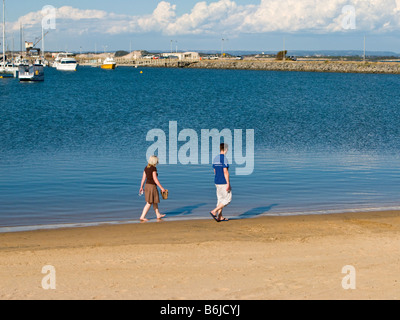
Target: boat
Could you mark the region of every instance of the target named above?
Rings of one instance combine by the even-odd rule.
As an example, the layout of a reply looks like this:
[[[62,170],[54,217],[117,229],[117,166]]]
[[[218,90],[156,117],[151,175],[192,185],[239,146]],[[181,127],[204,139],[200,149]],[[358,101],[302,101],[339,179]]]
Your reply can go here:
[[[12,77],[16,76],[15,75],[15,71],[13,67],[8,63],[6,62],[8,61],[3,62],[3,59],[0,63],[0,74],[1,78]]]
[[[101,66],[102,69],[113,70],[116,68],[116,63],[114,59],[110,57],[109,57],[107,58],[106,58]]]
[[[16,78],[18,74],[18,66],[16,66],[12,61],[10,64],[10,62],[6,64],[4,69],[4,73],[14,75],[12,76]]]
[[[44,81],[44,66],[40,64],[35,64],[31,65],[27,64],[21,64],[18,68],[18,77],[20,82],[39,82]]]
[[[3,52],[0,65],[0,79],[4,78],[15,77],[17,76],[17,67],[15,67],[12,63],[8,63],[6,55],[6,37],[5,26],[6,28],[5,19],[5,0],[3,0],[3,38],[2,42],[3,46]]]
[[[59,53],[56,58],[53,64],[53,67],[60,71],[76,71],[77,69],[78,64],[72,53]]]
[[[15,75],[10,73],[6,73],[2,71],[1,66],[0,68],[0,79],[10,78],[14,78],[15,76]]]
[[[41,66],[45,67],[49,64],[48,63],[44,58],[37,58],[35,61],[35,65],[43,65]]]
[[[29,62],[26,58],[25,60],[22,56],[19,56],[15,57],[13,61],[14,65],[18,67],[19,65],[28,64],[29,64]]]

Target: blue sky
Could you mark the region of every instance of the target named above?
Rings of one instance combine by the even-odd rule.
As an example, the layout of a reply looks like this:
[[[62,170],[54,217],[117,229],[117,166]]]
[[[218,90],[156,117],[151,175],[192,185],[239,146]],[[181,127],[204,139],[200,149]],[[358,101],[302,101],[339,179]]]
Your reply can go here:
[[[19,42],[19,23],[24,24],[26,40],[33,41],[41,34],[42,7],[52,5],[56,10],[56,29],[50,31],[46,38],[46,46],[49,50],[94,51],[127,49],[170,50],[172,39],[174,49],[177,45],[179,50],[221,50],[221,38],[228,39],[224,43],[225,51],[234,50],[247,50],[266,51],[282,49],[284,38],[287,50],[362,50],[364,34],[367,38],[367,50],[400,52],[400,0],[309,0],[214,0],[208,1],[186,0],[148,0],[144,1],[130,0],[34,0],[6,0],[7,10],[7,41],[9,48],[14,38],[14,45]],[[355,12],[343,10],[346,5],[350,5]],[[354,17],[354,26],[350,24]]]
[[[10,20],[16,20],[21,16],[33,11],[37,11],[46,5],[51,5],[55,7],[70,6],[81,9],[95,9],[122,14],[129,13],[133,15],[138,14],[144,14],[151,13],[160,1],[156,0],[144,0],[140,1],[134,0],[114,0],[110,1],[100,0],[84,0],[80,1],[76,0],[6,0],[8,9],[7,10]],[[177,0],[172,2],[177,5],[178,11],[185,12],[189,11],[197,1],[189,0]],[[238,3],[252,3],[248,0],[239,0]]]

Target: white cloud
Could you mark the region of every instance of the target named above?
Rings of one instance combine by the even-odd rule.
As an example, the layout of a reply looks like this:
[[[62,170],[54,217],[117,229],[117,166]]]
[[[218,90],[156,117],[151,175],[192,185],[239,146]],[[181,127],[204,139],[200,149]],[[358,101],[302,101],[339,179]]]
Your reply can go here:
[[[233,0],[219,0],[208,4],[204,1],[196,3],[190,12],[178,16],[176,12],[176,5],[166,1],[161,1],[151,14],[140,16],[120,15],[100,10],[83,10],[67,6],[56,9],[57,27],[64,31],[81,34],[95,32],[106,34],[137,33],[156,32],[168,35],[192,34],[253,33],[262,33],[279,31],[288,32],[300,32],[304,31],[318,33],[345,32],[342,27],[343,14],[341,9],[346,5],[352,5],[356,8],[357,29],[364,31],[383,32],[400,30],[400,0],[355,0],[351,1],[341,0],[262,0],[256,5],[239,5]],[[13,31],[18,31],[21,22],[27,29],[39,26],[43,17],[42,13],[39,11],[30,13],[20,18],[17,22],[10,24]]]
[[[102,20],[106,19],[111,15],[104,11],[96,10],[84,10],[78,9],[68,6],[63,6],[63,7],[56,9],[56,16],[57,20],[79,21],[84,20],[90,20],[95,19]],[[11,24],[11,30],[15,31],[19,30],[20,22],[27,28],[35,26],[40,25],[44,16],[41,10],[40,11],[28,13],[28,14],[19,18],[17,22]]]
[[[108,15],[107,12],[98,10],[82,10],[67,6],[65,6],[60,8],[56,11],[57,13],[57,18],[62,19],[78,20],[97,19],[105,19],[109,17],[109,13]]]
[[[234,1],[226,0],[222,0],[209,4],[208,6],[206,2],[198,2],[194,7],[190,13],[185,14],[178,18],[165,29],[168,34],[203,33],[212,33],[225,27],[231,28],[234,24],[233,18],[240,12],[243,7],[239,8]],[[242,19],[238,21],[240,23]]]
[[[175,10],[176,10],[176,6],[164,1],[161,1],[151,15],[143,17],[133,17],[131,22],[133,26],[137,26],[138,30],[143,32],[160,31],[162,32],[170,24],[176,19],[176,15]]]

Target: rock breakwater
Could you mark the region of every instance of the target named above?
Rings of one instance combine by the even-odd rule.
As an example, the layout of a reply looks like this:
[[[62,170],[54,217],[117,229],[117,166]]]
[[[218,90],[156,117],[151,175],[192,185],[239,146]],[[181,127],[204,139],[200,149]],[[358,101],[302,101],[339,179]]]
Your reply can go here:
[[[400,63],[380,62],[349,62],[327,61],[262,61],[240,60],[219,60],[215,61],[203,60],[202,61],[191,63],[184,67],[191,68],[216,69],[258,70],[281,71],[316,72],[356,73],[366,73],[389,74],[400,74]]]

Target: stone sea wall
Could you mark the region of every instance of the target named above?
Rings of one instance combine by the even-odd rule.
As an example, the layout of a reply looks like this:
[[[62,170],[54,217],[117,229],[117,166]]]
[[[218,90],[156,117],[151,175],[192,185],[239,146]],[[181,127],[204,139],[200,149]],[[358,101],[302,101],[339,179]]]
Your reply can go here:
[[[287,71],[310,72],[324,72],[347,73],[364,73],[387,74],[400,74],[400,63],[396,62],[367,62],[325,61],[287,61],[265,60],[212,60],[190,61],[181,61],[165,59],[157,60],[141,59],[143,60],[121,60],[117,61],[117,66],[142,67],[177,68],[221,69],[252,70]],[[82,65],[94,65],[83,60],[78,62]]]
[[[186,65],[182,65],[181,67],[192,68],[215,69],[226,69],[249,70],[291,71],[308,72],[326,72],[349,73],[365,73],[400,74],[400,63],[380,62],[349,62],[327,61],[289,61],[285,62],[281,61],[263,61],[241,60],[219,60],[213,61],[209,60],[198,61]]]

